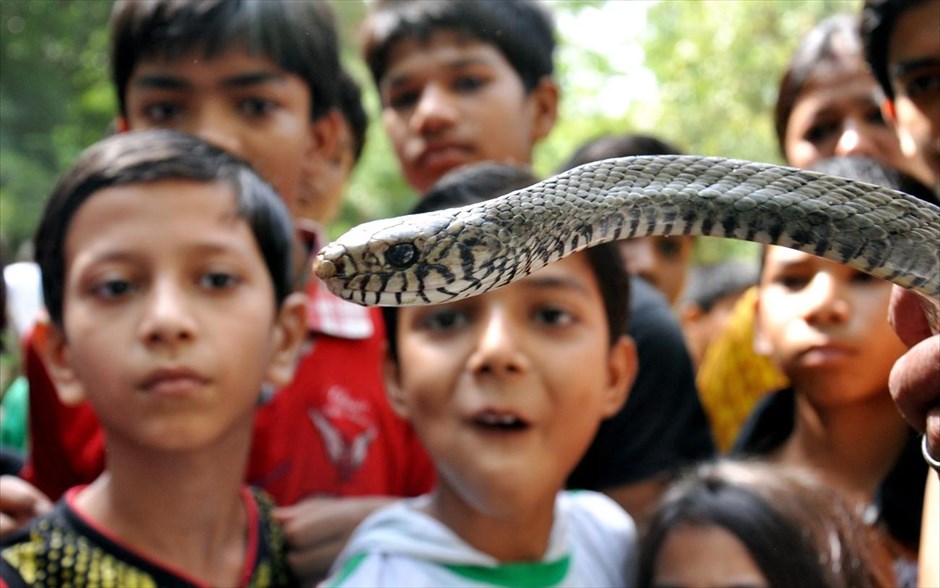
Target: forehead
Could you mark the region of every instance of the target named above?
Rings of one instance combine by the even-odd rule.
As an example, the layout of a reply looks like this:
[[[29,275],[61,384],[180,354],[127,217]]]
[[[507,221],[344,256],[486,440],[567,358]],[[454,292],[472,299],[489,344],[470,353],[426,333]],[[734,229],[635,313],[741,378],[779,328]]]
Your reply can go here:
[[[237,242],[248,238],[254,246],[254,241],[247,221],[238,214],[234,188],[224,181],[201,182],[191,180],[169,179],[150,182],[111,186],[93,193],[79,208],[71,220],[66,234],[66,254],[68,259],[84,249],[121,247],[129,243],[144,244],[156,250],[185,245],[188,241],[195,241],[210,235],[217,237],[224,235]],[[158,240],[148,241],[154,234],[142,239],[143,231],[151,229],[162,237]]]
[[[130,79],[131,84],[140,83],[150,76],[157,75],[164,77],[185,79],[189,87],[211,86],[216,83],[236,83],[243,85],[270,83],[289,87],[294,91],[303,93],[309,101],[310,90],[301,76],[285,69],[265,55],[248,53],[247,48],[237,46],[207,57],[202,49],[195,48],[173,57],[156,54],[141,58],[136,64]]]
[[[900,15],[891,32],[888,53],[889,64],[929,56],[940,56],[940,9],[936,0],[928,0],[907,10]]]
[[[457,31],[441,30],[433,33],[426,38],[405,38],[394,42],[388,52],[388,65],[382,85],[393,83],[401,76],[413,75],[426,68],[456,68],[476,64],[481,64],[499,68],[511,68],[503,53],[494,45]]]

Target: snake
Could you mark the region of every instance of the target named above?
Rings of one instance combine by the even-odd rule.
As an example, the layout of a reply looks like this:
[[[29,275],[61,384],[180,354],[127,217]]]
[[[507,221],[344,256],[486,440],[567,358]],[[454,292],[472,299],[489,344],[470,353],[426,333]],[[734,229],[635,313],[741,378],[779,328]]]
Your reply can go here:
[[[561,258],[600,243],[633,237],[681,235],[722,237],[783,246],[826,258],[914,291],[921,299],[933,331],[940,329],[940,207],[895,190],[807,170],[722,157],[686,155],[659,155],[615,158],[588,163],[500,197],[461,207],[377,220],[357,225],[320,250],[312,263],[314,272],[336,296],[366,306],[401,306],[435,304],[471,297],[509,284]]]

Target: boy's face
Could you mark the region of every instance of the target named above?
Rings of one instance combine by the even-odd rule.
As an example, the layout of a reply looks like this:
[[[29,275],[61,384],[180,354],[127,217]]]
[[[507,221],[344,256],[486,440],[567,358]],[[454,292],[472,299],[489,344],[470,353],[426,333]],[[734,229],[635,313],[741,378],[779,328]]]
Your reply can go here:
[[[906,350],[886,319],[891,284],[858,271],[809,254],[781,247],[767,247],[760,283],[757,322],[757,349],[770,356],[801,391],[816,395],[817,402],[835,405],[855,401],[886,392],[889,373],[894,362]]]
[[[252,56],[240,49],[233,49],[206,60],[201,51],[194,51],[171,60],[154,58],[141,60],[130,77],[126,92],[127,115],[126,126],[131,130],[169,128],[195,135],[248,161],[262,177],[274,186],[294,213],[301,188],[305,165],[319,154],[321,125],[311,121],[311,95],[308,87],[300,76],[287,72],[266,57]]]
[[[592,440],[600,421],[620,409],[635,373],[636,359],[632,342],[624,336],[612,349],[609,344],[605,311],[598,285],[585,254],[578,253],[548,266],[511,285],[467,300],[433,306],[400,308],[398,322],[399,364],[387,366],[386,378],[393,407],[412,423],[442,474],[441,487],[463,495],[463,501],[494,508],[513,508],[513,500],[530,500],[557,492]]]
[[[530,164],[534,145],[548,134],[554,124],[557,105],[557,89],[547,77],[527,95],[520,77],[496,46],[445,30],[433,34],[428,40],[406,39],[394,44],[388,54],[388,67],[379,85],[383,122],[407,181],[419,192],[427,191],[445,172],[462,165],[484,161],[492,161],[525,165]]]
[[[899,17],[891,34],[888,51],[888,69],[896,99],[887,111],[895,118],[903,152],[919,166],[917,175],[929,185],[936,186],[940,181],[940,2],[931,0],[909,9]]]
[[[694,242],[691,236],[678,235],[669,237],[663,236],[642,237],[622,240],[617,243],[625,260],[628,272],[642,277],[663,293],[670,305],[675,305],[684,288],[689,269]]]
[[[303,330],[303,297],[291,296],[277,311],[271,278],[248,223],[236,214],[234,194],[228,184],[165,180],[151,183],[111,187],[94,194],[77,210],[68,230],[65,247],[64,334],[55,329],[45,356],[65,401],[77,401],[87,397],[108,432],[109,441],[164,451],[194,451],[250,432],[252,414],[263,382],[287,383]]]

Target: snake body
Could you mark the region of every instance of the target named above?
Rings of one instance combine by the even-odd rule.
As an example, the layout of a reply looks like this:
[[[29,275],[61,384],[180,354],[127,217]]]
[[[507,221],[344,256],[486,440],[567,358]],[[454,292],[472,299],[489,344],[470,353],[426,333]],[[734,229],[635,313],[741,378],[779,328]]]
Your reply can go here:
[[[509,283],[567,255],[599,243],[623,238],[679,234],[724,237],[786,246],[830,259],[916,291],[933,307],[932,323],[936,325],[940,294],[940,207],[889,189],[799,169],[725,158],[692,156],[639,156],[593,162],[495,199],[464,207],[380,220],[359,225],[322,249],[314,262],[314,270],[334,294],[363,305],[411,305],[439,303],[469,297]]]

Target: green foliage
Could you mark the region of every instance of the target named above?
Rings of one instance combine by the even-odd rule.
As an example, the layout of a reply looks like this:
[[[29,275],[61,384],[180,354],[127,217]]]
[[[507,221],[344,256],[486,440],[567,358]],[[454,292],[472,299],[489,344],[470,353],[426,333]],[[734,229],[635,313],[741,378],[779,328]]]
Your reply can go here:
[[[0,6],[0,132],[0,239],[13,248],[30,236],[39,216],[46,197],[62,170],[68,166],[81,149],[102,136],[114,112],[113,98],[108,81],[106,52],[107,40],[106,22],[110,9],[109,2],[70,0],[1,0]]]

